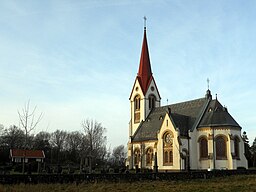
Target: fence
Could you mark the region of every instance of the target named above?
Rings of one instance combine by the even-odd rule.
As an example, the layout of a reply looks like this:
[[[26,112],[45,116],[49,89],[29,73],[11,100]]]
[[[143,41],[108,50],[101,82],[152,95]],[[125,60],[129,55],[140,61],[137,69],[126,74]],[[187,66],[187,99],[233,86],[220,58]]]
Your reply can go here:
[[[0,184],[17,184],[21,183],[30,184],[47,183],[45,184],[52,183],[74,183],[78,184],[82,183],[101,182],[131,182],[142,181],[149,180],[147,181],[158,180],[180,180],[203,179],[207,179],[215,177],[221,177],[233,175],[249,175],[256,174],[256,170],[216,170],[212,171],[200,171],[178,172],[170,172],[148,173],[123,173],[101,174],[41,174],[19,175],[21,174],[0,175]]]

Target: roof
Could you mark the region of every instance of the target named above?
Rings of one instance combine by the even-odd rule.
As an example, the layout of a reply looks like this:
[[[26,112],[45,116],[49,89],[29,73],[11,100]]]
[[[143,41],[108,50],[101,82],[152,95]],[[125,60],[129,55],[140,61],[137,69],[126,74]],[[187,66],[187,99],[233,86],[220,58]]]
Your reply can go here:
[[[203,113],[208,102],[209,101],[205,98],[199,98],[201,99],[197,99],[189,101],[173,104],[161,107],[156,108],[151,111],[145,121],[142,121],[134,135],[133,140],[134,141],[157,140],[157,134],[161,127],[163,122],[163,119],[167,113],[173,122],[176,128],[179,128],[180,132],[180,134],[184,136],[188,135],[188,130],[192,130],[193,126],[197,123],[199,119],[201,114]]]
[[[145,94],[149,85],[150,81],[152,78],[152,74],[150,62],[148,47],[146,33],[146,29],[144,29],[144,37],[142,47],[141,55],[140,59],[140,63],[138,72],[137,76],[143,92]]]
[[[13,157],[24,157],[24,156],[28,158],[45,158],[45,155],[43,150],[31,150],[15,149],[11,149],[10,152],[10,156]]]
[[[211,101],[198,127],[204,127],[208,126],[212,127],[221,126],[225,126],[240,127],[240,126],[228,112],[227,108],[222,106],[218,100],[217,99]]]
[[[133,141],[137,142],[140,141],[153,140],[157,140],[157,133],[159,132],[163,122],[165,115],[168,114],[173,123],[175,127],[179,129],[181,136],[188,136],[188,130],[192,131],[196,128],[205,127],[228,126],[237,127],[241,128],[240,126],[228,112],[227,108],[222,106],[217,99],[213,100],[212,100],[207,97],[188,101],[169,105],[161,107],[156,108],[151,111],[145,121],[142,121],[139,126],[133,137]]]

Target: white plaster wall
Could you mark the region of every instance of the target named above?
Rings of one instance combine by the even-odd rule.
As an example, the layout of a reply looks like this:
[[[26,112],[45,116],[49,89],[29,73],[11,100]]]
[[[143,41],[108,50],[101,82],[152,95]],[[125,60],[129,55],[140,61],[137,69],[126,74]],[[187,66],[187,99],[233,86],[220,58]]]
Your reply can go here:
[[[187,138],[181,138],[180,141],[181,139],[181,144],[180,149],[181,153],[185,156],[183,157],[187,156],[189,154],[183,151],[183,149],[187,150],[188,153],[188,145],[189,142]],[[180,167],[182,170],[186,169],[185,164],[186,159],[184,158],[183,159],[181,158],[180,164],[181,163]]]
[[[241,130],[239,129],[235,129],[231,127],[218,127],[214,129],[214,132],[210,127],[206,127],[198,130],[196,128],[193,133],[190,133],[191,138],[190,145],[190,156],[191,168],[194,169],[209,169],[207,168],[214,169],[212,168],[219,169],[235,169],[239,166],[245,167],[248,168],[247,161],[244,155],[244,143],[241,137]],[[199,146],[198,140],[201,136],[205,136],[208,138],[209,134],[214,134],[215,139],[218,135],[224,135],[227,139],[226,148],[227,146],[227,160],[217,160],[214,153],[215,161],[214,163],[213,159],[203,160],[200,161]],[[232,158],[232,154],[230,153],[234,152],[234,143],[232,139],[231,141],[230,135],[235,136],[235,135],[239,136],[240,142],[239,144],[240,148],[239,152],[240,160],[233,160]],[[216,146],[214,141],[214,150],[213,149],[213,140],[208,140],[208,154],[213,153],[213,150],[216,154]]]
[[[130,136],[134,135],[140,123],[135,123],[134,122],[134,100],[135,96],[140,95],[141,100],[140,103],[140,122],[143,120],[145,120],[145,112],[144,108],[145,104],[145,98],[140,85],[138,79],[136,79],[132,92],[130,99],[130,112],[131,116],[130,127]],[[136,87],[138,87],[138,89],[136,92]]]
[[[145,111],[145,118],[147,117],[150,111],[149,106],[149,101],[148,99],[151,94],[153,94],[156,98],[155,108],[156,107],[160,107],[161,105],[160,101],[161,99],[159,94],[157,90],[157,87],[154,80],[152,79],[149,86],[147,91],[145,95],[146,100],[145,101],[146,110]],[[154,87],[154,91],[151,90],[151,87]]]
[[[240,160],[236,160],[236,167],[234,169],[238,167],[243,167],[248,168],[248,162],[244,154],[245,153],[244,146],[244,142],[241,136],[241,130],[231,130],[231,134],[234,136],[238,136],[239,140],[240,140],[239,145],[239,154]],[[234,152],[233,150],[232,152]]]
[[[190,168],[193,169],[199,169],[198,164],[198,157],[197,142],[198,134],[196,128],[193,132],[189,132],[189,138],[190,136],[189,145],[189,154],[190,156],[189,155]]]
[[[168,115],[169,114],[166,114],[162,125],[158,134],[157,155],[158,153],[158,166],[159,170],[180,170],[180,148],[178,138],[179,134],[180,133],[175,130],[174,126],[171,121]],[[164,166],[163,163],[163,136],[167,131],[171,131],[173,135],[173,165],[171,166]],[[167,125],[166,120],[168,120],[168,127]]]

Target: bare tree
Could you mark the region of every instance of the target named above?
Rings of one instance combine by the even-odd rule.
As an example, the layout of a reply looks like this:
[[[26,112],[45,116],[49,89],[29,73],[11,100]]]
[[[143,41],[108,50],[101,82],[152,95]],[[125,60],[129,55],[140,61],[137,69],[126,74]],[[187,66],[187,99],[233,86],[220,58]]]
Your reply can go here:
[[[50,143],[51,141],[52,146],[57,148],[57,163],[59,164],[60,159],[59,155],[60,157],[60,151],[62,151],[66,141],[67,136],[67,132],[65,131],[56,130],[56,131],[51,134],[51,138]]]
[[[25,149],[26,147],[28,134],[33,130],[35,129],[38,124],[42,119],[43,115],[42,111],[37,118],[36,116],[36,112],[37,106],[35,106],[32,110],[31,112],[30,107],[30,101],[28,101],[25,105],[21,112],[18,109],[18,112],[20,123],[21,128],[23,128],[25,132]]]
[[[74,132],[70,132],[67,134],[67,138],[66,141],[67,139],[66,147],[68,151],[74,151],[78,150],[81,147],[82,135],[83,137],[82,133],[81,133],[77,131],[72,131]]]
[[[87,146],[83,146],[88,149],[88,153],[87,156],[89,159],[89,172],[91,172],[92,163],[94,163],[96,159],[101,159],[103,160],[107,152],[106,147],[106,135],[105,137],[106,128],[104,128],[101,124],[96,121],[91,120],[87,119],[88,120],[83,120],[81,124],[85,134],[84,138],[86,141]]]
[[[77,131],[72,131],[74,132],[70,132],[67,134],[66,143],[65,147],[69,157],[67,158],[71,161],[74,162],[78,162],[80,152],[82,147],[83,135],[81,132]]]
[[[113,155],[114,160],[114,164],[117,166],[123,166],[125,165],[126,151],[124,145],[120,145],[116,147],[113,150],[112,157]]]
[[[21,112],[18,110],[19,119],[21,128],[23,128],[25,132],[25,140],[24,147],[25,151],[23,161],[23,166],[22,171],[24,174],[25,164],[25,159],[27,146],[28,136],[31,131],[35,129],[38,124],[41,120],[43,116],[42,112],[40,113],[38,117],[36,117],[36,111],[37,107],[35,106],[31,111],[30,106],[30,101],[29,101],[25,104],[24,108],[22,108]]]

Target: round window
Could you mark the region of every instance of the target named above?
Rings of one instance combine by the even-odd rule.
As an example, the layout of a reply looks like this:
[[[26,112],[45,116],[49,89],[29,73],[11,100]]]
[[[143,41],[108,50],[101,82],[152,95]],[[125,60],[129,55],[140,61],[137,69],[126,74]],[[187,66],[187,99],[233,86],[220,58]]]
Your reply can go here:
[[[172,142],[172,138],[171,134],[168,133],[165,137],[165,142],[171,144]]]

